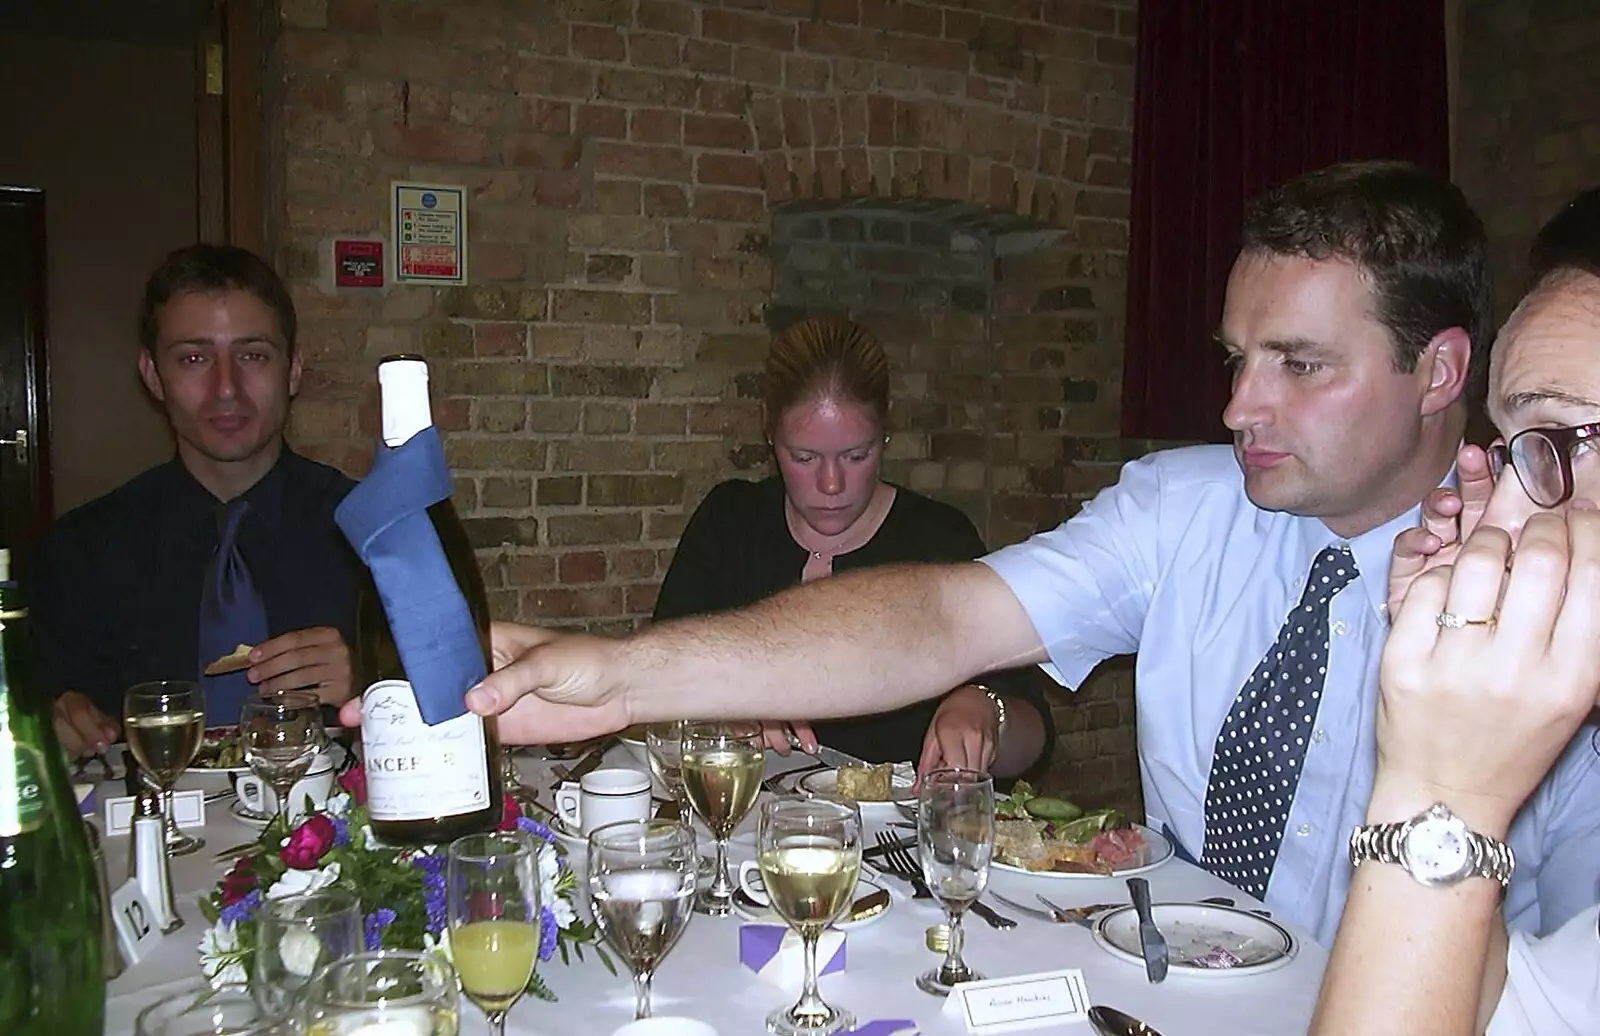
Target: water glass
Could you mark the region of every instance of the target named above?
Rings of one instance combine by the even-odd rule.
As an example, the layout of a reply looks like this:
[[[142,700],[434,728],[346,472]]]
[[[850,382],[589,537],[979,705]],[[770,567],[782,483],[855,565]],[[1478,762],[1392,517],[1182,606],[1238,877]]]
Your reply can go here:
[[[138,1013],[135,1023],[135,1036],[296,1036],[300,1029],[295,1021],[265,1009],[252,998],[248,989],[242,985],[228,985],[216,988],[201,980],[163,998]]]
[[[982,772],[960,769],[940,769],[923,776],[918,801],[918,848],[925,884],[946,910],[950,933],[945,961],[917,978],[918,988],[933,995],[947,995],[953,985],[983,978],[962,960],[962,915],[985,889],[994,845],[994,793],[992,777]]]
[[[510,831],[462,837],[449,845],[447,872],[447,905],[451,950],[464,993],[486,1014],[492,1036],[503,1036],[506,1013],[522,996],[533,973],[540,942],[540,883],[538,853],[541,844],[522,831]]]
[[[305,1036],[351,1036],[380,1032],[386,1036],[457,1036],[459,1021],[458,983],[455,969],[437,953],[383,950],[350,956],[322,967],[302,993],[301,1012]]]
[[[699,856],[695,832],[684,822],[661,820],[629,820],[603,826],[590,833],[587,849],[587,870],[592,912],[604,940],[630,966],[635,988],[635,1020],[647,1018],[651,1015],[651,984],[654,972],[680,936],[692,915],[698,875]]]
[[[270,1013],[286,1013],[317,969],[330,962],[364,951],[362,916],[358,900],[350,892],[339,889],[326,889],[312,893],[267,900],[255,916],[256,943],[250,983],[252,993],[262,1008]]]
[[[305,776],[325,742],[320,699],[313,693],[294,691],[248,700],[242,704],[239,735],[245,761],[255,775],[273,788],[278,802],[278,818],[281,825],[287,828],[291,789]]]
[[[650,767],[657,780],[672,799],[681,805],[683,799],[683,784],[681,772],[683,726],[682,720],[648,725],[646,729],[646,741]]]
[[[762,808],[757,835],[757,862],[769,902],[777,914],[802,937],[804,952],[804,985],[799,1000],[790,1008],[780,1008],[766,1017],[767,1030],[779,1036],[822,1036],[855,1027],[853,1014],[825,1003],[818,990],[817,943],[823,931],[847,911],[852,901],[861,862],[862,827],[859,809],[854,803],[824,798],[783,797],[767,801]]]

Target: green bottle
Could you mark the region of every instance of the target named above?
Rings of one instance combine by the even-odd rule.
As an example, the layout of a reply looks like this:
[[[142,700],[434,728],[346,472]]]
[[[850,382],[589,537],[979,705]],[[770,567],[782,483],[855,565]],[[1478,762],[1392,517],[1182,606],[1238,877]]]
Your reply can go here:
[[[12,1036],[99,1036],[103,1032],[106,989],[102,959],[102,902],[87,836],[52,723],[52,707],[30,669],[26,611],[16,584],[9,579],[9,553],[0,547],[0,1032]]]

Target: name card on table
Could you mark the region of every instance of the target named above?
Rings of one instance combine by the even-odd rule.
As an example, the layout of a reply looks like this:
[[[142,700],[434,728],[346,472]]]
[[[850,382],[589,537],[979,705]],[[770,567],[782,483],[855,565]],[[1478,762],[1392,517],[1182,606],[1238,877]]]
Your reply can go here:
[[[1009,1032],[1075,1021],[1086,1021],[1089,1001],[1081,971],[1077,968],[1059,971],[966,983],[954,987],[943,1010],[961,1014],[968,1033],[985,1034]]]
[[[112,919],[125,964],[132,966],[148,955],[163,936],[160,926],[160,916],[149,902],[135,878],[130,878],[111,894]]]
[[[180,829],[205,826],[205,793],[199,789],[174,791],[172,801],[172,807],[175,821]],[[127,834],[131,830],[135,800],[130,795],[105,799],[104,808],[107,835]]]

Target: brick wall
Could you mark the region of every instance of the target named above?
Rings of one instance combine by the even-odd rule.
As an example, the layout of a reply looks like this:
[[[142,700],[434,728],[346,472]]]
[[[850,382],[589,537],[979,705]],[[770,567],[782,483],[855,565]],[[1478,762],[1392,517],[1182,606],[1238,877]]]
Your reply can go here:
[[[1498,315],[1507,315],[1522,290],[1525,253],[1534,233],[1571,195],[1600,183],[1600,67],[1593,57],[1600,48],[1600,6],[1587,0],[1462,0],[1455,131],[1456,179],[1484,219],[1490,238]]]
[[[997,544],[1054,523],[1107,478],[1126,449],[1116,435],[1131,125],[1134,0],[282,0],[269,59],[269,238],[301,311],[308,372],[290,431],[305,452],[360,473],[376,431],[372,362],[388,352],[420,351],[434,366],[436,417],[499,616],[606,631],[628,630],[647,614],[686,516],[716,479],[763,470],[756,377],[773,319],[821,300],[804,282],[774,268],[813,212],[848,205],[909,235],[960,212],[971,247],[943,253],[949,298],[919,284],[926,265],[883,271],[883,292],[904,291],[906,305],[882,326],[896,351],[897,427],[890,474],[959,501]],[[471,287],[333,291],[329,243],[337,236],[384,236],[388,182],[403,178],[466,184],[471,196]],[[1118,709],[1094,722],[1128,731],[1127,688],[1112,678]]]

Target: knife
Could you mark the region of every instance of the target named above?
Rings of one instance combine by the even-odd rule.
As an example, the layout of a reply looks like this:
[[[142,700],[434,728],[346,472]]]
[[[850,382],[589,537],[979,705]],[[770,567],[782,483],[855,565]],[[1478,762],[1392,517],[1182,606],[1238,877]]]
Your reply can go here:
[[[1167,975],[1169,963],[1169,950],[1165,939],[1156,924],[1153,917],[1150,892],[1147,880],[1139,877],[1126,879],[1133,904],[1138,915],[1141,952],[1146,968],[1148,982],[1161,983]]]

